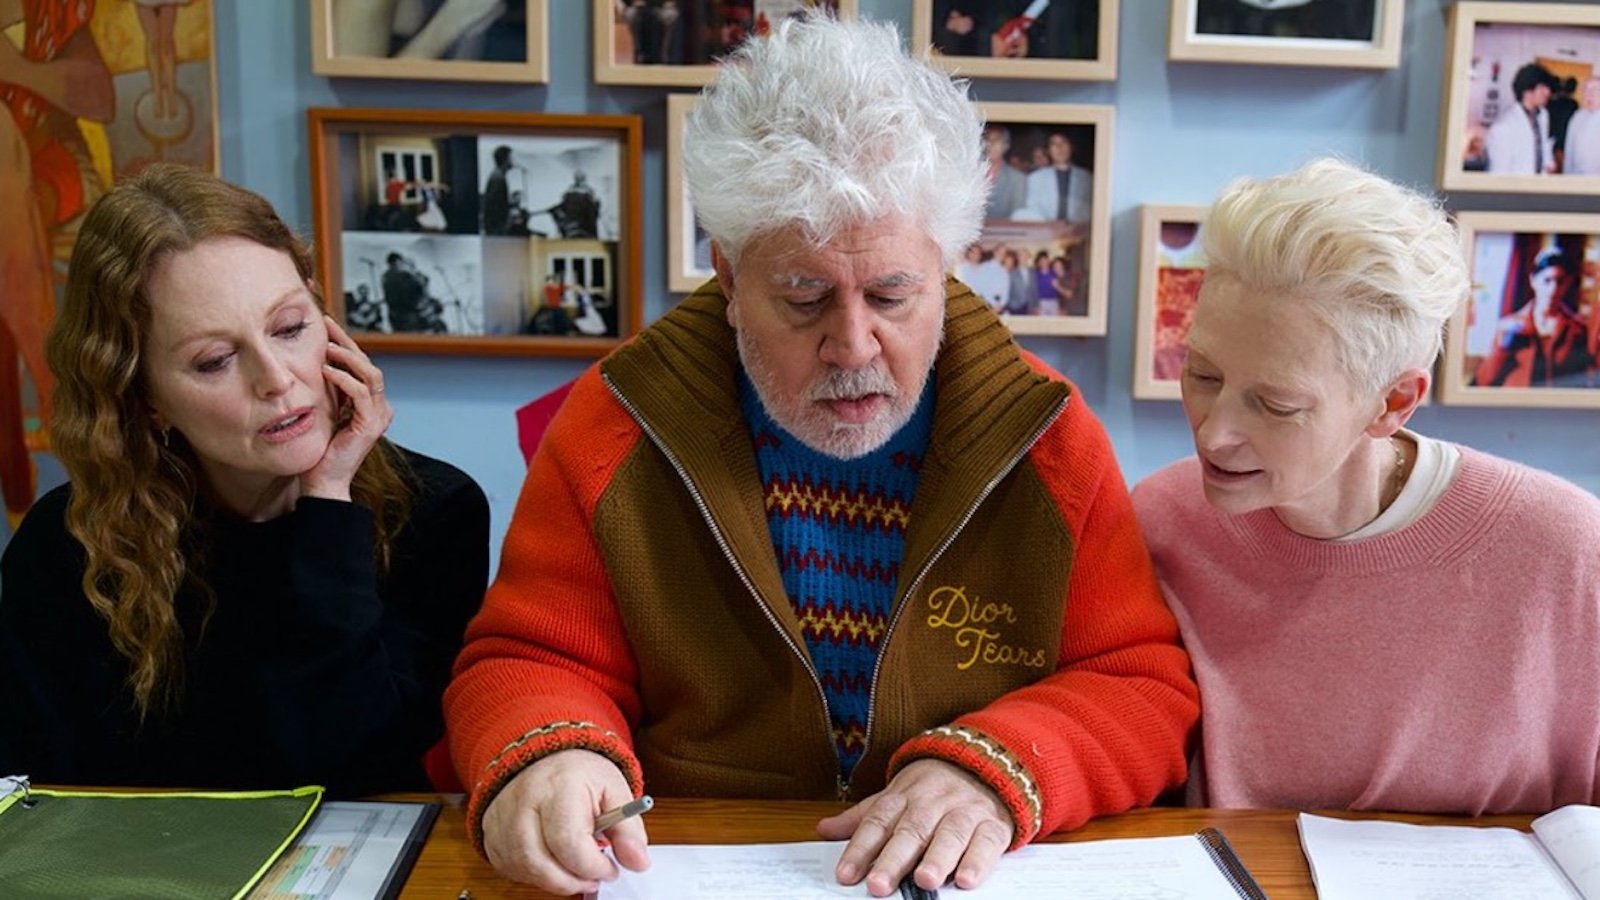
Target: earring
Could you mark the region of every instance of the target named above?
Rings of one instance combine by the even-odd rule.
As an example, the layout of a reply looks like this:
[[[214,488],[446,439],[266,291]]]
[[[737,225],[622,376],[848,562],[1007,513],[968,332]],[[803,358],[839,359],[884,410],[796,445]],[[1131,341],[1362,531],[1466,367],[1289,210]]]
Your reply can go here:
[[[163,447],[170,450],[170,439],[171,429],[169,425],[168,427],[161,429],[161,439]]]

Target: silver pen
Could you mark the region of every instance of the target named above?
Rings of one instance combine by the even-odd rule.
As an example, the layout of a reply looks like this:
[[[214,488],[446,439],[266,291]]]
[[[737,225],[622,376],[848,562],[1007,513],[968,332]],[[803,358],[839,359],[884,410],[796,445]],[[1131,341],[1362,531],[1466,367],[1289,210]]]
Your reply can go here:
[[[594,825],[593,834],[597,837],[601,837],[603,832],[630,817],[641,814],[653,808],[653,799],[648,795],[644,795],[638,798],[613,809],[606,811],[596,818]]]

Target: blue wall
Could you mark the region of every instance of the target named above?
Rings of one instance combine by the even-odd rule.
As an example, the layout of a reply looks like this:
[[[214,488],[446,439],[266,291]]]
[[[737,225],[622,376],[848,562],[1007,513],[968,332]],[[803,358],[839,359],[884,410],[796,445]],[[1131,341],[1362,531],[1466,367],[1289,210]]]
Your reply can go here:
[[[1075,380],[1106,425],[1129,483],[1191,451],[1189,434],[1177,402],[1133,400],[1130,390],[1139,204],[1204,203],[1231,177],[1284,171],[1315,155],[1338,153],[1406,183],[1427,187],[1434,183],[1447,0],[1408,0],[1402,67],[1373,71],[1167,62],[1167,4],[1153,0],[1122,0],[1116,83],[1064,83],[987,79],[974,84],[976,100],[1101,103],[1115,105],[1109,333],[1103,338],[1025,338],[1022,343]],[[665,289],[664,88],[594,86],[591,80],[589,1],[550,0],[551,83],[543,87],[321,78],[310,73],[308,5],[302,0],[217,0],[217,47],[223,174],[267,196],[290,223],[311,234],[305,108],[318,105],[391,106],[639,114],[644,120],[645,308],[647,321],[660,316],[676,298]],[[523,470],[512,417],[517,406],[580,373],[584,361],[534,358],[490,359],[389,354],[379,357],[397,414],[390,436],[407,446],[461,465],[481,483],[491,499],[495,558],[516,499]],[[1552,470],[1600,494],[1600,411],[1443,408],[1434,404],[1412,420],[1418,430]],[[1461,194],[1451,204],[1462,209],[1594,210],[1596,198],[1523,198]],[[910,26],[910,0],[859,0],[862,14]],[[47,464],[45,481],[60,478]]]

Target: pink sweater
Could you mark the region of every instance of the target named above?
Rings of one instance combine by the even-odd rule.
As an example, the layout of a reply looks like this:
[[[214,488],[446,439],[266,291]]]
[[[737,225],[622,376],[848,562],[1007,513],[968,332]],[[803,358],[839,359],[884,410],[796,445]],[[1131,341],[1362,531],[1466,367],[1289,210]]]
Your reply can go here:
[[[1194,458],[1166,467],[1136,486],[1134,502],[1160,577],[1194,663],[1202,700],[1201,746],[1188,791],[1190,804],[1225,807],[1340,808],[1474,814],[1545,811],[1569,803],[1600,803],[1600,499],[1557,477],[1463,447],[1455,482],[1424,517],[1396,532],[1347,545],[1304,538],[1284,528],[1270,510],[1229,517],[1208,506]]]

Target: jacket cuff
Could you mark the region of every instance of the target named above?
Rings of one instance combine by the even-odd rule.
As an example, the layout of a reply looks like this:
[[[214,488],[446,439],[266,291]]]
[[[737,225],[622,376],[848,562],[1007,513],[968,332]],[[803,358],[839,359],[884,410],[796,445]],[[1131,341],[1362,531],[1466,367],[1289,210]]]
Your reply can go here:
[[[955,765],[971,773],[996,793],[1011,814],[1014,824],[1013,840],[1007,851],[1025,846],[1037,835],[1042,817],[1041,803],[1036,782],[1021,762],[992,737],[969,727],[947,725],[934,728],[917,735],[902,745],[890,760],[887,777],[891,779],[908,764],[919,759],[938,759]]]
[[[507,782],[529,765],[544,757],[563,750],[576,749],[588,750],[606,757],[620,769],[636,798],[643,792],[642,774],[638,762],[621,736],[592,722],[584,721],[559,721],[534,729],[509,742],[486,766],[473,787],[466,812],[469,836],[478,853],[484,855],[482,817],[490,804]]]

